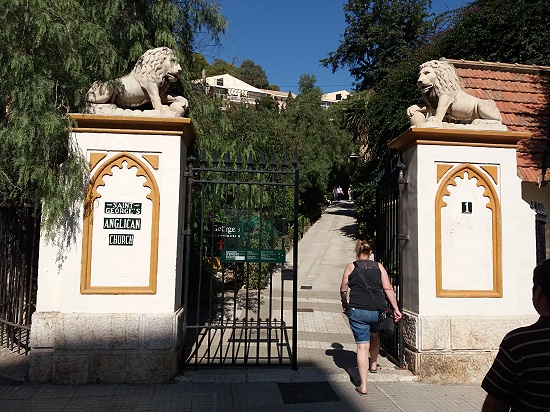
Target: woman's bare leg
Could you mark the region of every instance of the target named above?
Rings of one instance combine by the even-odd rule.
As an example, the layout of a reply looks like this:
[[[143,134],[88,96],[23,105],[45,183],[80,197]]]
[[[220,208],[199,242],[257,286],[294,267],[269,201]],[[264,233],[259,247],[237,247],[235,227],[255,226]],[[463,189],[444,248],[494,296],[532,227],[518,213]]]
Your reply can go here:
[[[380,337],[378,333],[373,334],[372,332],[370,335],[370,363],[369,368],[372,370],[376,370],[377,366],[377,360],[379,352],[380,346]]]
[[[369,364],[369,351],[370,343],[363,343],[361,344],[357,344],[357,362],[361,383],[359,387],[359,391],[363,393],[367,393],[367,380]]]

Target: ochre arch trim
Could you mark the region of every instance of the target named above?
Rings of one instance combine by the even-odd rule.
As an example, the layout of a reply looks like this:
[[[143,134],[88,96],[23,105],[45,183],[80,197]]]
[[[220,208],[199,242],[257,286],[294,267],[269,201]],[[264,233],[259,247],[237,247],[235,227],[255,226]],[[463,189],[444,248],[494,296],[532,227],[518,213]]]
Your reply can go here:
[[[501,223],[501,207],[495,187],[487,176],[471,164],[463,164],[452,170],[440,184],[435,199],[435,228],[436,232],[435,236],[436,250],[436,297],[482,298],[491,297],[499,298],[502,297],[502,246]],[[442,197],[450,195],[448,188],[451,185],[456,186],[455,177],[463,177],[467,171],[470,179],[475,177],[477,181],[476,185],[485,189],[483,196],[488,198],[488,202],[485,206],[492,211],[492,244],[493,254],[492,258],[493,268],[493,288],[490,290],[449,290],[443,289],[442,282],[443,275],[442,270],[442,234],[441,209],[447,205]]]
[[[139,159],[130,153],[122,152],[111,158],[98,168],[90,182],[87,190],[84,211],[82,257],[81,285],[80,290],[81,294],[156,294],[157,284],[158,256],[158,245],[160,206],[160,193],[155,177],[147,166]],[[137,167],[136,177],[144,176],[146,180],[143,185],[151,190],[147,197],[152,203],[151,247],[150,254],[149,282],[148,286],[91,286],[91,275],[93,227],[94,205],[95,200],[101,197],[97,190],[101,186],[105,186],[104,176],[112,176],[114,167],[122,168],[125,161],[128,168]]]

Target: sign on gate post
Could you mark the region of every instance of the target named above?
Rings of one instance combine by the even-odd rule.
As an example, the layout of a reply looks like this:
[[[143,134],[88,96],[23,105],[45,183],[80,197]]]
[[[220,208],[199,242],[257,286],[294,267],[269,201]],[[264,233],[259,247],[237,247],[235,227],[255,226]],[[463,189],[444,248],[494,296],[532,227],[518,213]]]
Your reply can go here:
[[[220,259],[223,262],[258,263],[285,263],[285,250],[271,249],[222,249]]]

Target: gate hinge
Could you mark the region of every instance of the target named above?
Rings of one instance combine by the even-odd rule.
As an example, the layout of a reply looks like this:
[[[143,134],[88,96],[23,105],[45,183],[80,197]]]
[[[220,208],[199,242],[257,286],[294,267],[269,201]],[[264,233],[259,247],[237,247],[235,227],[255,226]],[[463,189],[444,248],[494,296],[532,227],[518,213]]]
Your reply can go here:
[[[397,236],[398,240],[403,241],[409,241],[410,239],[408,235],[402,234],[398,234]]]
[[[192,233],[191,229],[187,229],[183,231],[182,230],[182,234],[185,236],[191,236],[192,234]]]

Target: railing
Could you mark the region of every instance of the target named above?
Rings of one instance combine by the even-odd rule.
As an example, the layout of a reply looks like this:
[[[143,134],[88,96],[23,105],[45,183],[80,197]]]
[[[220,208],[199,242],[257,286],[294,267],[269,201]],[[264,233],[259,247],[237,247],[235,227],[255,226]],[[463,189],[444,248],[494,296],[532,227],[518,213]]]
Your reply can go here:
[[[386,269],[396,295],[399,309],[403,311],[403,283],[402,276],[403,272],[402,245],[406,238],[402,231],[402,195],[406,182],[403,176],[404,165],[398,156],[378,177],[378,184],[376,196],[376,217],[377,221],[375,259],[383,264]],[[402,322],[399,322],[392,337],[381,338],[381,346],[388,358],[400,367],[404,365],[404,347]]]
[[[547,214],[543,204],[532,200],[530,205],[532,209],[536,212],[535,219],[535,226],[536,248],[536,252],[537,264],[539,264],[546,260],[546,235],[545,228],[547,221]]]
[[[0,206],[0,345],[16,352],[28,354],[30,347],[30,338],[31,316],[35,309],[37,284],[38,253],[40,226],[40,213],[33,206]]]

